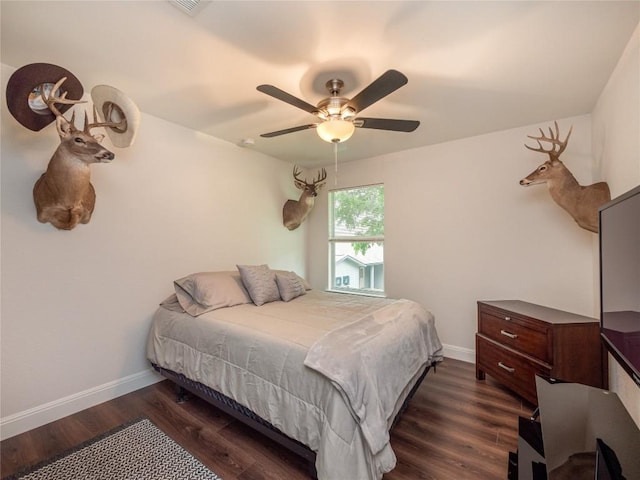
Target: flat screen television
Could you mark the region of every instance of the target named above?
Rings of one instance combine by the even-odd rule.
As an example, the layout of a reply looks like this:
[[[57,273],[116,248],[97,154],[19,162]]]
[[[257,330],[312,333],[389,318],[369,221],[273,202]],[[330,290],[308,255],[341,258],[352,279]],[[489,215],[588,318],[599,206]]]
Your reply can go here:
[[[603,205],[599,210],[600,284],[600,305],[601,335],[608,350],[632,378],[640,387],[640,186],[639,186]]]

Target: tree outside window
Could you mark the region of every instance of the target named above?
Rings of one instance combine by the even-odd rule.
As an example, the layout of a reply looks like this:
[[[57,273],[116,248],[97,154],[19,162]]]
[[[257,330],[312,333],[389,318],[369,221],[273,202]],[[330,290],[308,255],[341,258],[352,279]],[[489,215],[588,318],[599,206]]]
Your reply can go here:
[[[330,225],[329,239],[331,256],[329,288],[333,290],[379,295],[384,295],[384,263],[383,259],[384,243],[384,185],[373,185],[333,191],[329,193],[330,209],[329,207]]]

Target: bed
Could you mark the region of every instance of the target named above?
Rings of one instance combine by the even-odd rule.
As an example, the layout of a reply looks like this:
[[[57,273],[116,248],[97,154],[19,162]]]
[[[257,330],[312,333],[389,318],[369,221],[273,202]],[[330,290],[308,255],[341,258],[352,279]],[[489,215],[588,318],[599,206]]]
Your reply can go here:
[[[154,314],[147,345],[147,357],[157,371],[176,383],[273,438],[310,461],[319,480],[378,480],[395,466],[396,459],[389,441],[389,432],[395,420],[432,365],[442,360],[442,347],[437,335],[432,314],[416,302],[312,290],[295,272],[277,271],[261,266],[238,266],[239,272],[202,272],[174,281],[175,293],[163,302]]]

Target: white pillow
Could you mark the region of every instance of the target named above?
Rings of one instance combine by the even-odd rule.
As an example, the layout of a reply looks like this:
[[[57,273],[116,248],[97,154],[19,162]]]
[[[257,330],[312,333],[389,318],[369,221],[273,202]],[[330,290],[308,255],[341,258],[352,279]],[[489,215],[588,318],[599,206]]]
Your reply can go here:
[[[280,300],[280,296],[276,280],[275,272],[270,269],[267,264],[261,265],[237,265],[243,283],[251,298],[255,305],[260,306],[267,303]]]

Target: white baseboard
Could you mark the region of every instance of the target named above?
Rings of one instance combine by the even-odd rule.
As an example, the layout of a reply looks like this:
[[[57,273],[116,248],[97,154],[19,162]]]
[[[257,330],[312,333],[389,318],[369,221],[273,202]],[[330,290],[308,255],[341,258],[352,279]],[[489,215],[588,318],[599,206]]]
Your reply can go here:
[[[0,419],[0,439],[3,440],[54,421],[93,406],[161,381],[164,378],[156,374],[154,370],[150,369],[145,371],[62,398]],[[443,348],[445,357],[475,364],[475,350],[444,344]]]
[[[469,363],[475,363],[475,350],[470,349],[451,345],[444,344],[443,347],[445,357],[454,359],[462,361]]]
[[[59,399],[0,419],[0,439],[3,440],[54,421],[93,406],[156,383],[163,378],[150,369],[145,371],[135,374]]]

